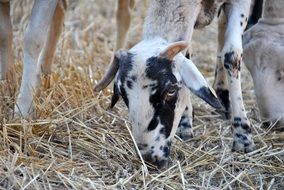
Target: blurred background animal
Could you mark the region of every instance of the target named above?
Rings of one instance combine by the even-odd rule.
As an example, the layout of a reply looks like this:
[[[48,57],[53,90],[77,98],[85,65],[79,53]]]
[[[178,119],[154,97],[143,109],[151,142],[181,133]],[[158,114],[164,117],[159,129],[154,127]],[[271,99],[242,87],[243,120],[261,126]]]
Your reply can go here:
[[[35,0],[30,17],[30,22],[24,36],[24,49],[23,74],[19,92],[15,106],[15,113],[23,117],[30,116],[34,116],[35,112],[33,104],[33,97],[37,94],[37,90],[41,82],[42,74],[44,81],[44,86],[48,88],[49,87],[51,68],[58,40],[60,36],[64,20],[65,12],[67,8],[67,0],[48,0],[50,1]],[[13,64],[12,43],[13,39],[12,32],[12,26],[10,12],[11,2],[8,0],[1,0],[0,3],[0,60],[0,80],[9,80],[16,87],[16,82],[13,69]],[[117,11],[116,15],[117,21],[117,25],[116,50],[124,47],[126,35],[130,25],[131,19],[131,9],[133,9],[135,3],[134,0],[119,0],[117,6]]]
[[[284,91],[284,56],[283,52],[284,48],[284,15],[283,11],[284,7],[284,1],[280,0],[265,0],[264,3],[262,16],[258,23],[249,29],[244,35],[244,62],[252,75],[257,103],[261,116],[264,121],[267,120],[274,122],[278,121],[282,126],[284,123],[284,107],[283,103]]]
[[[23,74],[20,89],[15,106],[15,112],[22,116],[27,116],[33,113],[34,109],[32,104],[33,100],[33,96],[36,92],[37,88],[41,82],[41,74],[44,74],[47,78],[51,71],[51,67],[56,47],[61,31],[63,24],[64,16],[67,5],[65,0],[51,0],[47,1],[35,0],[30,18],[30,23],[25,33],[24,40],[24,51]],[[10,1],[3,0],[5,1],[0,1],[0,15],[1,13],[0,20],[1,25],[0,29],[1,41],[1,52],[0,50],[1,58],[1,80],[5,79],[11,75],[15,74],[10,70],[13,69],[12,46],[12,27],[10,15]]]

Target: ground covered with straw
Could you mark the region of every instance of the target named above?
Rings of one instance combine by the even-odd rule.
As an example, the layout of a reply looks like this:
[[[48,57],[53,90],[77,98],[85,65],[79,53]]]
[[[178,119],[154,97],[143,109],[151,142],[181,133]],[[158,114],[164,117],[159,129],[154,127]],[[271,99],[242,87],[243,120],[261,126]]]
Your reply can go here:
[[[115,4],[113,0],[81,0],[71,2],[66,17],[64,29],[60,39],[48,88],[43,84],[34,103],[36,107],[37,114],[36,119],[21,119],[13,117],[13,105],[15,101],[13,93],[16,84],[1,83],[0,116],[1,120],[0,133],[0,189],[284,189],[284,135],[274,130],[274,125],[264,128],[259,118],[250,76],[244,67],[242,74],[244,100],[248,115],[252,123],[252,129],[257,150],[249,154],[231,153],[232,140],[230,122],[221,118],[213,109],[194,96],[193,103],[195,109],[194,130],[195,136],[185,143],[176,137],[172,147],[169,167],[162,171],[158,171],[147,165],[136,155],[133,141],[130,134],[130,126],[127,115],[127,110],[123,103],[119,102],[113,110],[109,109],[111,90],[107,89],[99,93],[94,93],[93,89],[94,85],[100,79],[110,60],[115,42]],[[193,46],[194,51],[193,60],[212,85],[216,56],[216,20],[212,25],[200,31],[195,31]],[[12,8],[14,39],[14,59],[18,81],[20,81],[23,56],[23,32],[27,25],[31,7],[30,0],[17,1],[12,0]],[[134,12],[133,28],[137,28],[145,13],[143,9],[144,3],[139,1]]]

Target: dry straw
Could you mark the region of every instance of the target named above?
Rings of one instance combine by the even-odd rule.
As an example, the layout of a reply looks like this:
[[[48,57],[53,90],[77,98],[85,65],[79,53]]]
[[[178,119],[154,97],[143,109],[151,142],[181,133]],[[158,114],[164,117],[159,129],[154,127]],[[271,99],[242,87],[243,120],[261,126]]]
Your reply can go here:
[[[231,152],[230,148],[232,141],[229,121],[221,119],[216,112],[197,98],[193,96],[193,102],[195,109],[194,131],[195,135],[191,140],[184,142],[177,138],[173,142],[169,167],[163,171],[155,171],[152,166],[148,165],[147,170],[142,159],[135,154],[135,144],[130,133],[126,107],[120,102],[112,111],[108,107],[110,102],[111,90],[105,90],[99,93],[93,93],[93,86],[101,77],[110,59],[115,41],[115,14],[112,0],[93,0],[71,1],[66,18],[64,30],[59,43],[49,86],[42,85],[40,92],[34,103],[37,111],[37,120],[12,118],[14,99],[13,92],[14,84],[1,83],[1,90],[0,115],[1,119],[0,142],[0,183],[1,189],[284,189],[284,183],[284,134],[276,131],[272,124],[269,129],[263,128],[258,117],[258,113],[252,89],[252,82],[244,68],[243,75],[243,91],[245,103],[253,128],[254,138],[258,150],[245,155]],[[193,47],[195,53],[194,61],[212,83],[216,53],[216,22],[202,31],[195,32]],[[30,0],[12,1],[12,12],[14,27],[14,51],[16,67],[16,74],[19,82],[21,74],[23,30],[26,26],[31,4]],[[133,26],[141,22],[142,9],[143,5],[139,0],[138,5],[139,9],[133,12],[134,16]]]

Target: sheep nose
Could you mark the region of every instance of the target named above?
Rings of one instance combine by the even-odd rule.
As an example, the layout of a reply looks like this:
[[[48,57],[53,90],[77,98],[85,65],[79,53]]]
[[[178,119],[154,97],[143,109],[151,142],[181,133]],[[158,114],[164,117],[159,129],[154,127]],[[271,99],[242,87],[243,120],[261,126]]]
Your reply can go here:
[[[164,158],[159,158],[157,155],[153,156],[153,154],[147,153],[149,154],[142,155],[143,159],[147,162],[154,165],[159,169],[161,169],[167,166],[168,162],[168,160]]]

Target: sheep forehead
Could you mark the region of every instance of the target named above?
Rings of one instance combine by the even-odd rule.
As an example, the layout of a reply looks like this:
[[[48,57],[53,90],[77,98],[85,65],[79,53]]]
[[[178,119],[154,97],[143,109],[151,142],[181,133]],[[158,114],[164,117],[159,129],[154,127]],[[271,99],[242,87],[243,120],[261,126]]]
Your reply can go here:
[[[133,86],[134,84],[136,88],[139,87],[143,89],[144,89],[148,86],[152,86],[152,87],[159,84],[165,84],[169,82],[176,82],[176,72],[173,66],[172,61],[165,58],[162,58],[158,56],[153,56],[145,59],[145,57],[135,54],[132,59],[131,64],[131,68],[128,72],[124,72],[124,77],[126,82],[130,83],[132,84],[128,86]]]

